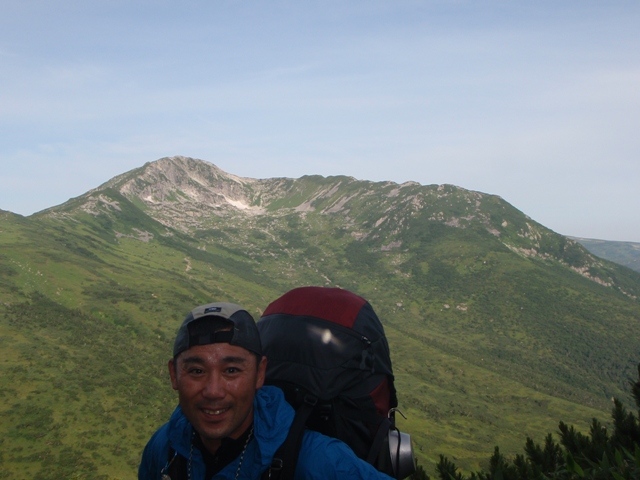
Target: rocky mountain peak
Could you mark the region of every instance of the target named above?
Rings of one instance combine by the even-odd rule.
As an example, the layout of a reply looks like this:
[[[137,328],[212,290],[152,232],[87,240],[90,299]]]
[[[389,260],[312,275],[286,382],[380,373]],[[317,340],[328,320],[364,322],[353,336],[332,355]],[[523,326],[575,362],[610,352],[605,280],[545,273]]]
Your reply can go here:
[[[114,178],[93,191],[99,191],[111,187],[138,205],[142,204],[151,216],[169,226],[183,230],[200,226],[199,218],[214,215],[223,215],[240,211],[251,214],[263,212],[261,208],[254,205],[252,192],[259,182],[255,179],[239,177],[228,173],[211,163],[201,160],[180,156],[162,158]]]
[[[248,207],[251,202],[246,187],[256,182],[254,179],[244,178],[226,173],[215,165],[204,161],[180,156],[163,158],[146,164],[141,168],[115,178],[105,184],[99,188],[109,187],[117,189],[121,194],[130,199],[137,197],[150,207],[176,203],[183,204],[196,204],[201,207],[209,207],[214,208],[230,204],[238,206],[243,204]]]

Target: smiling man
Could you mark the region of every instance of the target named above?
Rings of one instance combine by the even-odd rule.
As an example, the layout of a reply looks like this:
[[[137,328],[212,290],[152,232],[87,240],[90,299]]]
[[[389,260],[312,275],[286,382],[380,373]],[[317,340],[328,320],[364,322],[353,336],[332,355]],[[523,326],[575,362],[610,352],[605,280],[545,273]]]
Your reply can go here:
[[[268,359],[263,356],[259,334],[255,322],[249,313],[237,305],[226,303],[214,303],[194,308],[178,330],[172,357],[168,364],[172,387],[178,391],[179,403],[170,420],[153,435],[144,450],[139,470],[139,480],[162,480],[257,479],[269,477],[273,456],[285,439],[294,417],[294,410],[285,400],[282,391],[273,386],[263,386]],[[343,442],[308,430],[304,436],[295,473],[295,479],[390,479],[359,458]]]

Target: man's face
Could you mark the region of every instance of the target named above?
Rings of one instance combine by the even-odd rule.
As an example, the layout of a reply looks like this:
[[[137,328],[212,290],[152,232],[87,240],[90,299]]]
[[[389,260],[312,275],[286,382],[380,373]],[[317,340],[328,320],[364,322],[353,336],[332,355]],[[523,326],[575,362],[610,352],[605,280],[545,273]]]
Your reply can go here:
[[[237,438],[248,428],[253,419],[253,400],[257,389],[261,388],[264,382],[266,367],[266,356],[258,363],[254,354],[243,348],[225,343],[195,346],[181,353],[174,364],[173,360],[168,361],[172,387],[179,392],[179,402],[183,412],[191,424],[198,433],[207,449],[213,453],[218,449],[221,439],[226,437]]]

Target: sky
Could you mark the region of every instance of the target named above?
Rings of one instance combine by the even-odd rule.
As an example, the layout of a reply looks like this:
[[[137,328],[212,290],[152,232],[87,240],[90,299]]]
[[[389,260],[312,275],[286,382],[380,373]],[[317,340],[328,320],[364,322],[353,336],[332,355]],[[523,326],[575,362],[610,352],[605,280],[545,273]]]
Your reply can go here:
[[[0,18],[0,208],[26,216],[76,197],[118,175],[165,156],[182,155],[206,160],[235,175],[253,178],[347,175],[363,180],[446,184],[497,195],[542,224],[563,235],[640,243],[640,2],[575,0],[506,1],[302,0],[293,1],[159,0],[3,0]]]

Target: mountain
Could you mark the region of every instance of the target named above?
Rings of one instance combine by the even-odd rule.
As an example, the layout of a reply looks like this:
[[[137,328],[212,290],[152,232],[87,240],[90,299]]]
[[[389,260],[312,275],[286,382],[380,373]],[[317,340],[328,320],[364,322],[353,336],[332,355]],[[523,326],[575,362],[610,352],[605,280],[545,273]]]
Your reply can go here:
[[[632,242],[609,241],[605,240],[570,237],[581,244],[593,254],[611,261],[625,266],[634,270],[640,273],[640,243]]]
[[[633,377],[639,354],[640,274],[595,256],[576,241],[550,231],[498,197],[447,185],[361,181],[345,176],[259,179],[239,178],[201,160],[173,156],[143,165],[65,203],[27,217],[0,211],[0,426],[0,470],[7,478],[133,478],[142,448],[153,431],[168,418],[177,401],[165,371],[175,331],[192,306],[218,300],[240,303],[258,318],[267,304],[289,289],[303,285],[341,286],[369,299],[384,325],[390,344],[401,409],[408,419],[399,421],[400,428],[411,433],[420,463],[429,470],[443,453],[465,469],[483,467],[497,444],[505,454],[520,451],[527,434],[539,442],[563,420],[584,430],[593,416],[607,423],[612,395],[628,402],[627,378]]]

